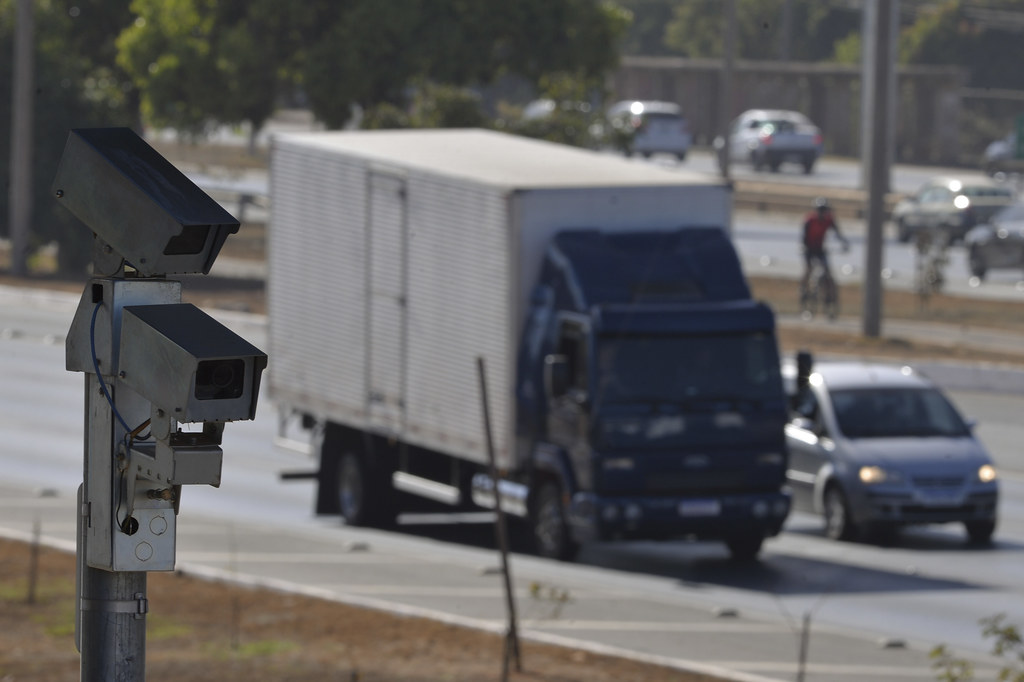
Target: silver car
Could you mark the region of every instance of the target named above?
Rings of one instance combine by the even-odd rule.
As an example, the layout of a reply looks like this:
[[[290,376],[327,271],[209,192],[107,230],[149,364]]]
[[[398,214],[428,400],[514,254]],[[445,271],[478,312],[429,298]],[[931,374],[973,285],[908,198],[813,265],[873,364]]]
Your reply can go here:
[[[823,515],[828,537],[839,540],[889,532],[906,525],[963,522],[971,544],[988,544],[996,527],[998,487],[996,471],[988,454],[951,402],[934,384],[910,368],[858,362],[821,362],[811,365],[809,359],[783,368],[792,411],[785,433],[790,456],[788,476],[795,509]]]
[[[666,153],[675,155],[679,161],[684,161],[692,143],[692,136],[688,122],[679,105],[671,102],[657,101],[639,101],[627,100],[613,104],[606,112],[616,147],[628,156],[637,153],[649,158],[652,154]]]
[[[898,240],[905,243],[923,233],[932,236],[944,233],[951,242],[959,242],[972,227],[987,220],[998,211],[1014,202],[1014,193],[1010,187],[983,177],[969,178],[958,178],[941,176],[931,179],[920,187],[916,192],[901,199],[892,210],[892,219],[896,226]]]
[[[823,151],[823,138],[821,130],[802,113],[788,110],[754,109],[743,112],[731,123],[727,141],[716,140],[716,147],[727,143],[729,156],[733,161],[744,162],[749,161],[753,168],[759,171],[766,167],[776,173],[784,162],[793,162],[801,165],[805,173],[810,174]]]

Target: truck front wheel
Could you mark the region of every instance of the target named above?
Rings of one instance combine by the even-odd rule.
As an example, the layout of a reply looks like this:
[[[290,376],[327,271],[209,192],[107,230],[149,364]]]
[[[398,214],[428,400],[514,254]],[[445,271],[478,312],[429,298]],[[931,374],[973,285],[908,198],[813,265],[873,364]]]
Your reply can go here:
[[[754,561],[762,548],[764,537],[759,534],[748,533],[728,537],[725,541],[730,552],[731,560],[738,562],[747,562]]]
[[[579,545],[572,539],[567,521],[560,488],[556,483],[549,481],[542,484],[538,492],[533,511],[533,533],[535,550],[540,556],[565,561],[572,561],[579,549]]]

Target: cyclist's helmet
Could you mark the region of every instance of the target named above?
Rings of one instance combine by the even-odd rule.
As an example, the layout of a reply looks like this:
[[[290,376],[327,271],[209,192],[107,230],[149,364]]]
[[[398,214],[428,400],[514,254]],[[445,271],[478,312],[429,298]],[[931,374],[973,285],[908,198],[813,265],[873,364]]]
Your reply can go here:
[[[824,197],[817,197],[814,203],[815,207],[818,212],[824,212],[830,210],[829,201]]]

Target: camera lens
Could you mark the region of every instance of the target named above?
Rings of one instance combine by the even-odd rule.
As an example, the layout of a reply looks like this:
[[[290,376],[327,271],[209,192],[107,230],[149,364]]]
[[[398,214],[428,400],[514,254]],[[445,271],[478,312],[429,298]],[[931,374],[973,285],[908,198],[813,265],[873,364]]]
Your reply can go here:
[[[195,385],[195,397],[199,400],[209,400],[234,399],[240,397],[244,389],[244,362],[241,358],[220,360],[209,360],[198,362]]]

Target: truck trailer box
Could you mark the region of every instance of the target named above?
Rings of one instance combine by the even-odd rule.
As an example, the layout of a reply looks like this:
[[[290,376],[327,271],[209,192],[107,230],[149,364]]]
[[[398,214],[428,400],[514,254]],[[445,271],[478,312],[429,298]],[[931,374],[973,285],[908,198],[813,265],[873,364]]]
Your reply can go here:
[[[271,216],[268,241],[269,392],[277,406],[480,464],[487,461],[476,358],[485,360],[494,445],[499,466],[509,470],[521,465],[515,446],[515,389],[517,350],[530,295],[550,240],[559,231],[576,228],[616,232],[674,230],[691,227],[730,228],[731,188],[714,177],[501,133],[475,129],[289,133],[274,136],[271,164]]]

